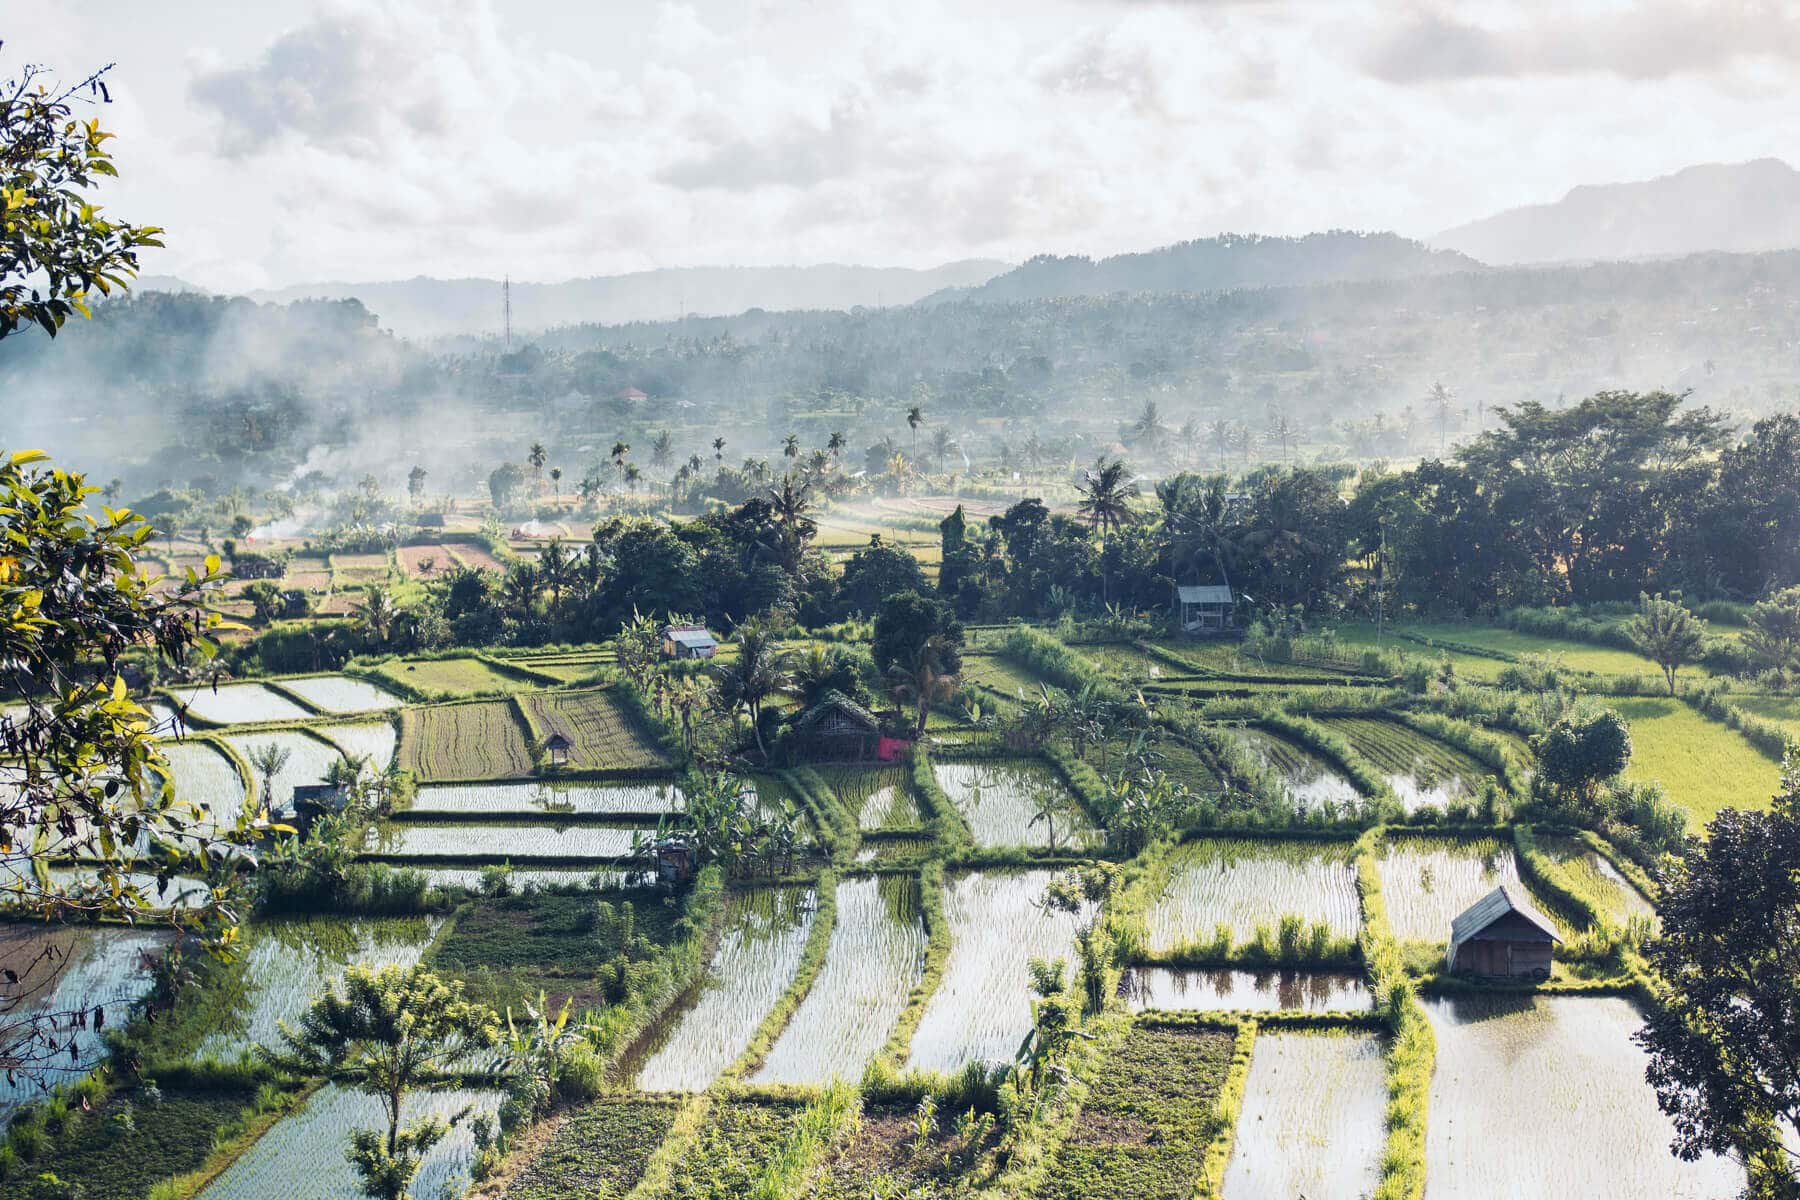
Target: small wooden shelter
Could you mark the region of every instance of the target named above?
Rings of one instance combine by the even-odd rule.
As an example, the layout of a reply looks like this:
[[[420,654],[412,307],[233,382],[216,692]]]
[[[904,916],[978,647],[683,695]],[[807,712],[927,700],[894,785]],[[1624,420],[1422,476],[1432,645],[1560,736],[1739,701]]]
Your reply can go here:
[[[1179,585],[1176,590],[1179,622],[1183,634],[1197,637],[1226,635],[1236,631],[1235,611],[1236,600],[1229,584],[1211,585]]]
[[[671,624],[663,629],[662,653],[666,657],[676,659],[707,659],[713,657],[717,650],[718,644],[716,639],[704,625],[692,624]]]
[[[296,784],[293,789],[288,812],[276,815],[290,817],[301,836],[305,836],[320,817],[342,814],[348,806],[350,797],[346,789],[333,785],[332,784]]]
[[[874,715],[836,689],[830,689],[823,693],[815,704],[797,716],[794,723],[802,754],[809,759],[832,761],[869,761],[878,758],[882,740],[880,722]]]
[[[559,729],[550,733],[545,742],[549,764],[558,766],[567,765],[574,743],[572,739]]]
[[[1446,961],[1450,972],[1513,979],[1547,979],[1551,972],[1554,945],[1563,941],[1550,921],[1503,885],[1493,890],[1454,919]]]

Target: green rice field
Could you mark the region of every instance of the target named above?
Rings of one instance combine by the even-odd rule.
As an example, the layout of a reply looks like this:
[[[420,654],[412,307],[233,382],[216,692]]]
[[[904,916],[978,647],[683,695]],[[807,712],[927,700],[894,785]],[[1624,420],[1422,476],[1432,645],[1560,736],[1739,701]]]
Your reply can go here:
[[[919,826],[923,820],[920,809],[905,781],[904,772],[898,769],[825,768],[818,772],[847,810],[856,816],[859,828],[864,830]]]
[[[1401,724],[1377,717],[1326,717],[1319,723],[1343,736],[1380,773],[1409,813],[1427,806],[1442,808],[1453,802],[1467,800],[1474,796],[1488,769],[1463,752]]]
[[[1579,887],[1600,902],[1606,915],[1621,926],[1633,918],[1655,919],[1655,909],[1648,899],[1603,855],[1577,838],[1539,836],[1538,846]]]
[[[1791,739],[1800,741],[1800,696],[1739,695],[1731,697],[1731,703],[1739,709],[1772,722],[1784,730]]]
[[[1326,924],[1337,937],[1353,937],[1360,926],[1359,898],[1348,843],[1206,839],[1181,844],[1157,870],[1158,887],[1154,887],[1146,915],[1150,951],[1167,952],[1210,937],[1217,926],[1229,926],[1235,941],[1249,941],[1259,926],[1274,929],[1285,915],[1299,916],[1307,925]]]
[[[1356,1011],[1371,1008],[1373,998],[1360,976],[1341,972],[1187,968],[1139,966],[1128,969],[1121,978],[1118,993],[1132,1011]]]
[[[165,742],[157,747],[166,761],[177,801],[199,807],[205,816],[200,824],[222,829],[232,828],[243,808],[246,793],[244,783],[235,764],[215,745],[205,741]]]
[[[1733,730],[1708,719],[1676,698],[1649,698],[1613,698],[1606,702],[1626,720],[1632,732],[1633,754],[1625,773],[1626,779],[1661,783],[1670,799],[1690,815],[1690,832],[1697,833],[1723,807],[1766,810],[1779,785],[1780,767]]]
[[[1733,1195],[1745,1184],[1742,1170],[1729,1160],[1712,1158],[1685,1164],[1668,1152],[1673,1128],[1644,1079],[1645,1053],[1629,1039],[1643,1019],[1629,1000],[1614,997],[1478,996],[1424,1000],[1438,1046],[1426,1128],[1427,1193],[1431,1200],[1559,1200],[1580,1195],[1708,1200]]]
[[[413,772],[421,782],[466,782],[522,778],[532,773],[536,760],[521,716],[511,700],[486,701],[412,707],[402,710],[396,760],[402,768]]]
[[[521,697],[520,705],[532,732],[534,744],[542,745],[556,731],[574,741],[567,766],[572,770],[638,770],[668,767],[669,756],[650,740],[609,689],[563,692],[533,693]]]
[[[1383,1113],[1386,1096],[1386,1068],[1380,1040],[1362,1033],[1260,1032],[1256,1039],[1222,1194],[1233,1200],[1294,1200],[1298,1197],[1347,1200],[1372,1194],[1380,1178],[1380,1163],[1386,1138]]]
[[[443,695],[451,697],[522,690],[530,685],[499,671],[476,657],[452,657],[432,660],[393,660],[376,668],[376,674],[386,679],[432,696]]]

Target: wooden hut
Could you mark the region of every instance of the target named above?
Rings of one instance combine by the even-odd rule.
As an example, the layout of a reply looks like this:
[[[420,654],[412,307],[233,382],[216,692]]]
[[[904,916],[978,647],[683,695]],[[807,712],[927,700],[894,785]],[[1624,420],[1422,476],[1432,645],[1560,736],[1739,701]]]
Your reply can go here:
[[[858,762],[875,760],[879,755],[881,740],[880,722],[874,715],[836,689],[830,689],[821,695],[817,702],[793,719],[802,754],[813,760]]]
[[[715,655],[718,645],[717,640],[704,625],[692,624],[672,624],[663,628],[662,652],[664,657],[675,659],[709,659]]]
[[[1230,635],[1236,631],[1235,611],[1236,600],[1229,584],[1211,585],[1181,585],[1177,587],[1177,603],[1180,628],[1185,635],[1200,637]]]
[[[1454,919],[1446,961],[1450,972],[1513,979],[1547,979],[1551,973],[1553,947],[1562,940],[1550,921],[1504,886],[1497,887]]]
[[[550,733],[545,742],[549,763],[554,766],[567,765],[574,743],[572,739],[559,729]]]

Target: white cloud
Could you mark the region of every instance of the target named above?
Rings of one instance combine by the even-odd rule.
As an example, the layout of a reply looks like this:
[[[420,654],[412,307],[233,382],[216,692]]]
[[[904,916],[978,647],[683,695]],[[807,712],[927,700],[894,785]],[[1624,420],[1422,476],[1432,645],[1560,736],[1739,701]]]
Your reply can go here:
[[[552,279],[670,265],[828,261],[925,264],[963,256],[1114,252],[1227,230],[1292,233],[1337,225],[1425,233],[1512,204],[1555,197],[1574,183],[1649,176],[1700,160],[1780,155],[1795,67],[1756,43],[1786,47],[1787,18],[1748,1],[1725,6],[1718,30],[1691,32],[1689,3],[1494,3],[1402,9],[1376,0],[1125,3],[1118,0],[930,0],[805,3],[669,0],[653,6],[503,7],[486,0],[328,1],[301,15],[248,6],[215,35],[216,9],[178,6],[153,18],[133,5],[60,22],[55,43],[113,57],[112,42],[145,47],[137,60],[119,51],[120,213],[169,226],[171,251],[149,267],[219,286],[436,274]],[[1558,46],[1570,29],[1587,35],[1579,47]]]

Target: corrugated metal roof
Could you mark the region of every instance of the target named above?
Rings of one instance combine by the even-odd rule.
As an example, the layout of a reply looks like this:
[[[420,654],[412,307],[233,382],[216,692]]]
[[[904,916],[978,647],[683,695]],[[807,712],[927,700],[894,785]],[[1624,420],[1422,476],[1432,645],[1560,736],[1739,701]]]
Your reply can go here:
[[[680,645],[693,648],[702,647],[716,647],[718,643],[714,637],[709,632],[702,630],[676,630],[670,632],[668,636],[671,640]]]
[[[1508,914],[1516,913],[1541,930],[1551,941],[1563,941],[1550,921],[1525,902],[1514,898],[1507,887],[1497,887],[1454,919],[1449,954],[1453,963],[1457,948]]]
[[[1208,604],[1229,605],[1235,603],[1229,585],[1182,585],[1177,587],[1179,602],[1186,604]]]

